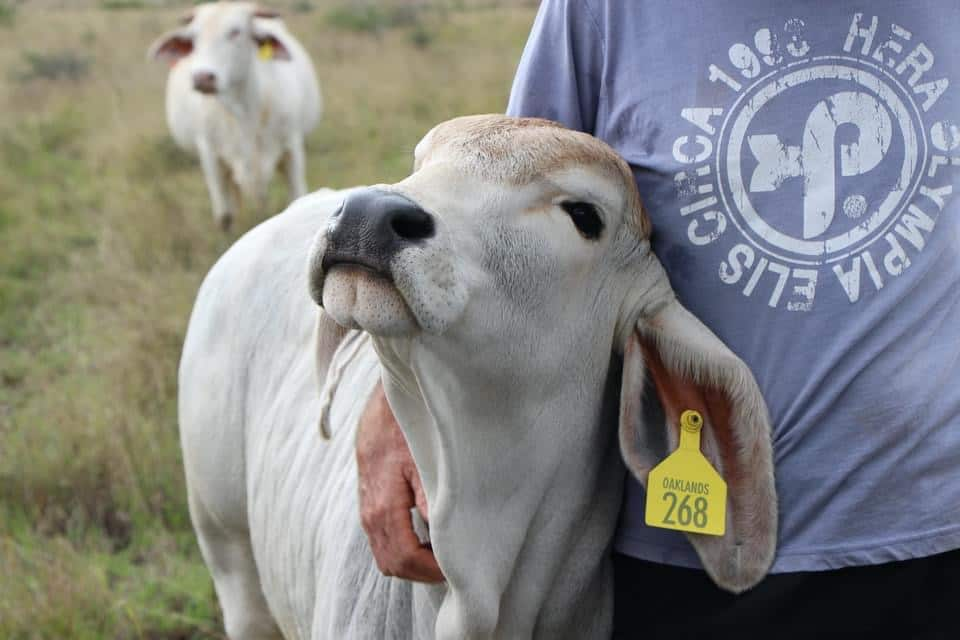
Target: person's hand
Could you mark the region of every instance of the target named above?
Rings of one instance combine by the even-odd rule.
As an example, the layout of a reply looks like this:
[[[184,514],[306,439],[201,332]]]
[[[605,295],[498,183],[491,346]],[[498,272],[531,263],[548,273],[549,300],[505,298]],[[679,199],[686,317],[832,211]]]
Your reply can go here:
[[[424,521],[428,521],[427,503],[418,472],[402,432],[389,406],[381,383],[379,382],[360,419],[356,447],[359,481],[360,517],[378,567],[383,574],[420,582],[440,583],[444,578],[434,555],[429,547],[422,544],[414,532],[410,510],[415,506]]]

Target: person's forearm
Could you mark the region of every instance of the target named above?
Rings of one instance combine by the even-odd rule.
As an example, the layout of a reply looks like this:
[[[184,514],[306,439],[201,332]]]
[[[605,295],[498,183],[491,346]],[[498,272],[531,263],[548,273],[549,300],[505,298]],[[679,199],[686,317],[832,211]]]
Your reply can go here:
[[[441,582],[443,575],[430,548],[422,544],[414,531],[410,511],[415,506],[426,522],[428,518],[427,503],[416,467],[402,432],[387,401],[382,385],[378,383],[361,417],[357,437],[357,457],[359,480],[359,495],[361,520],[379,569],[386,575],[422,582]]]

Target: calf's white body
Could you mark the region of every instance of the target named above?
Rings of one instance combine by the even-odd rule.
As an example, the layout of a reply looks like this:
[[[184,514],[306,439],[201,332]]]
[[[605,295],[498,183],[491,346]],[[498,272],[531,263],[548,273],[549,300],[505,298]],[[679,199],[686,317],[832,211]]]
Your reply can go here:
[[[191,513],[233,639],[281,633],[288,638],[606,638],[611,630],[612,590],[609,547],[620,503],[624,459],[641,480],[667,447],[676,446],[678,411],[693,407],[705,412],[703,451],[731,481],[725,537],[690,536],[713,579],[736,592],[760,581],[774,556],[776,513],[766,411],[752,378],[739,360],[677,303],[647,240],[649,231],[627,167],[601,143],[542,121],[489,116],[455,120],[435,128],[418,147],[415,173],[397,185],[307,196],[242,238],[216,265],[202,286],[190,324],[180,371],[180,421]],[[413,584],[379,574],[360,525],[353,444],[357,419],[380,377],[421,474],[430,508],[430,540],[447,582],[436,586]],[[667,424],[650,424],[641,405],[647,372],[660,395]],[[390,252],[369,243],[374,224],[390,237]],[[582,222],[586,202],[603,222],[602,232]],[[330,320],[370,334],[341,343],[345,330]],[[709,413],[711,393],[723,395],[724,411]],[[333,438],[322,441],[317,430],[321,415]],[[625,364],[618,396],[619,352]]]

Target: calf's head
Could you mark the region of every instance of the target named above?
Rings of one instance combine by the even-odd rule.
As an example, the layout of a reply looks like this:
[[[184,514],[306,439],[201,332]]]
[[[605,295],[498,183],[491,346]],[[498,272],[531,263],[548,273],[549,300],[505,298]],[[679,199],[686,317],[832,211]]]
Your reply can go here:
[[[253,3],[243,2],[219,2],[199,6],[183,16],[181,26],[165,34],[153,43],[148,52],[150,58],[167,61],[172,65],[189,56],[190,71],[194,89],[209,96],[233,89],[245,82],[251,66],[258,55],[273,60],[290,60],[289,52],[272,31],[269,21],[275,21],[278,14]]]
[[[677,446],[679,413],[693,407],[705,416],[701,449],[730,485],[725,536],[688,535],[712,578],[723,587],[738,592],[760,581],[773,559],[776,534],[776,509],[767,410],[748,368],[676,300],[662,267],[650,249],[650,226],[628,166],[603,142],[544,120],[475,115],[437,125],[416,147],[414,172],[401,182],[352,191],[315,241],[310,260],[311,296],[340,324],[370,332],[387,369],[415,361],[427,364],[413,372],[422,378],[446,369],[468,371],[475,385],[499,389],[496,402],[510,402],[511,389],[523,387],[527,405],[566,403],[572,414],[584,403],[599,406],[611,358],[624,357],[618,434],[623,458],[632,473],[644,484],[651,468]],[[644,386],[656,390],[663,412],[645,410]],[[470,393],[460,393],[451,403],[470,403]],[[421,379],[410,384],[411,392],[428,388]],[[602,429],[604,425],[582,424],[575,428]],[[599,424],[601,414],[591,409],[589,416]],[[538,429],[536,437],[555,437]]]

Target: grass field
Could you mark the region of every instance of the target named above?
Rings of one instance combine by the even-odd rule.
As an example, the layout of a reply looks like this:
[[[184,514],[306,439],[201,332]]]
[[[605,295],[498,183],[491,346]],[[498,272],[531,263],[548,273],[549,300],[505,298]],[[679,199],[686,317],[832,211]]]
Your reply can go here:
[[[215,228],[199,166],[174,147],[166,131],[163,109],[164,67],[145,62],[144,53],[152,39],[173,25],[182,9],[157,0],[0,2],[0,314],[0,638],[222,638],[218,607],[191,530],[186,509],[175,418],[177,362],[188,313],[203,274],[238,235],[267,216],[269,212],[244,211],[230,236]],[[395,181],[408,173],[414,144],[433,124],[458,114],[501,111],[534,11],[531,2],[301,2],[272,2],[286,11],[287,22],[312,54],[326,100],[325,116],[308,142],[308,182],[312,188]],[[282,209],[285,191],[277,180],[269,213]]]

